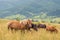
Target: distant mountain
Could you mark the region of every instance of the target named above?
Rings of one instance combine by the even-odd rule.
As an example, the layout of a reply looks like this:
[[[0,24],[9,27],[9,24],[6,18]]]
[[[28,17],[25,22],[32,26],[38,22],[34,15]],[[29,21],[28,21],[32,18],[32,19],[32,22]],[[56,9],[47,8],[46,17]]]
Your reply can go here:
[[[60,10],[56,10],[57,11],[50,12],[48,15],[54,16],[52,15],[60,17]]]
[[[18,14],[26,16],[27,18],[31,18],[31,17],[39,15],[41,12],[49,14],[47,15],[50,16],[55,16],[60,17],[60,0],[12,0],[14,1],[10,0],[0,0],[0,18],[4,18],[10,16]]]

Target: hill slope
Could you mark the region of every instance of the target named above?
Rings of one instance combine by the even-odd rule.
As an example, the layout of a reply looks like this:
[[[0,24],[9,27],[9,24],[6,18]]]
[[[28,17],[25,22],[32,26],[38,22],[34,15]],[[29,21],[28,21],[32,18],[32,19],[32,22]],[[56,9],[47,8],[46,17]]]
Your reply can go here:
[[[13,1],[12,0],[5,0],[6,1],[2,0],[0,1],[0,18],[3,18],[7,16],[15,15],[15,14],[20,14],[25,16],[30,17],[35,15],[39,15],[41,12],[47,12],[49,16],[57,16],[60,17],[60,0],[13,0]],[[32,14],[29,13],[32,13]],[[34,14],[32,15],[32,14]]]

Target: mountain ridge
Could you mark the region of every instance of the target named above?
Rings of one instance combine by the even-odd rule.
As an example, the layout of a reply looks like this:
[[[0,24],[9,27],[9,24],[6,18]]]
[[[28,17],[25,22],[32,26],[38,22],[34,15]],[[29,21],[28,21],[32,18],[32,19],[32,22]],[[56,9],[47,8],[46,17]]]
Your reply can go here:
[[[55,16],[60,17],[60,4],[59,6],[60,2],[59,0],[14,0],[16,1],[12,0],[14,1],[10,0],[5,0],[7,1],[2,0],[1,2],[0,0],[0,18],[3,18],[7,16],[7,17],[12,15],[19,14],[26,16],[27,18],[31,17],[35,15],[39,15],[41,12],[46,13],[47,11],[48,16]],[[32,14],[33,14],[33,15],[32,16]]]

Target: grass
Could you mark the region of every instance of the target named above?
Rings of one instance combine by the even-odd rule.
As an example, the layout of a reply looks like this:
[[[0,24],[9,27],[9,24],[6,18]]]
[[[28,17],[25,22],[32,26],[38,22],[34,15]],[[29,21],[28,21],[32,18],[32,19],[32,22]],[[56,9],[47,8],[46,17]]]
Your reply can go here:
[[[25,33],[21,34],[20,30],[15,33],[16,32],[11,33],[13,32],[9,31],[8,32],[7,25],[8,20],[1,20],[0,18],[0,40],[60,40],[60,24],[55,24],[57,23],[53,24],[55,23],[45,23],[47,26],[48,24],[56,26],[56,28],[57,28],[59,32],[57,33],[51,33],[47,31],[44,29],[38,29],[38,31],[37,32],[33,30],[31,32],[27,32],[26,30],[25,34],[23,34]]]

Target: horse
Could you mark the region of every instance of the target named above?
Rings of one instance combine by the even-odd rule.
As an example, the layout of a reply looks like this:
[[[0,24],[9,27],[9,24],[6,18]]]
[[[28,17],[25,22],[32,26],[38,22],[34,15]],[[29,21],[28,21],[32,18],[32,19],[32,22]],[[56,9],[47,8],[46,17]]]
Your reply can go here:
[[[58,30],[54,27],[52,26],[48,26],[47,25],[46,30],[52,32],[56,32],[57,34]]]
[[[46,28],[46,25],[44,24],[38,24],[38,28]]]
[[[19,30],[24,31],[26,30],[25,24],[24,26],[23,22],[20,23],[19,21],[10,21],[8,24],[8,31],[10,29],[12,32],[14,28],[15,31]]]

